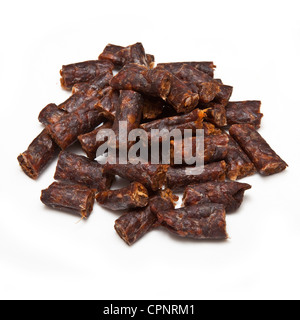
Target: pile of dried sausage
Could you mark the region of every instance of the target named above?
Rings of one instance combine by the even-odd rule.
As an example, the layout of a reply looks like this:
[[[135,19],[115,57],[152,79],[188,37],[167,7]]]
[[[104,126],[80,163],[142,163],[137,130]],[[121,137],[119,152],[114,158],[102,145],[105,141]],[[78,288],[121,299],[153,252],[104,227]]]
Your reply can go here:
[[[47,189],[42,191],[41,200],[46,206],[79,214],[83,218],[88,218],[93,209],[95,199],[104,208],[121,211],[120,217],[115,223],[115,228],[120,237],[129,245],[133,244],[149,231],[161,227],[183,238],[223,240],[228,238],[226,227],[226,214],[235,211],[241,206],[245,191],[252,187],[248,184],[236,182],[236,180],[258,173],[265,176],[283,171],[288,166],[272,149],[258,132],[263,115],[260,110],[261,101],[230,102],[233,88],[214,78],[215,65],[211,62],[189,62],[161,63],[156,66],[154,56],[146,53],[141,42],[127,47],[108,44],[97,60],[63,66],[61,70],[61,84],[64,89],[72,91],[71,97],[59,105],[49,104],[40,112],[39,121],[46,127],[18,158],[21,168],[31,179],[37,179],[49,163],[58,155],[58,163],[54,177],[56,181]],[[187,164],[178,166],[171,160],[171,165],[151,164],[151,154],[148,163],[131,164],[109,163],[103,165],[96,161],[97,150],[105,143],[96,138],[106,129],[112,129],[117,136],[116,149],[121,142],[118,124],[121,120],[126,122],[128,133],[134,129],[143,129],[150,137],[152,129],[178,129],[182,132],[190,128],[195,134],[197,129],[204,129],[204,170],[200,174],[186,175]],[[129,181],[129,186],[119,190],[111,190],[116,175]],[[87,157],[65,151],[78,140]],[[175,208],[179,198],[172,192],[184,192],[182,208]],[[191,137],[192,153],[197,152],[195,138]]]

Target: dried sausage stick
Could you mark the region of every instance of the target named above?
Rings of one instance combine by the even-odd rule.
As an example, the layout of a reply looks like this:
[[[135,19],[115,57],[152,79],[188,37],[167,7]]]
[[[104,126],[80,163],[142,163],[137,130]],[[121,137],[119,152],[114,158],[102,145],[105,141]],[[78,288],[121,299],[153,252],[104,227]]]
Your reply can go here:
[[[252,125],[248,124],[241,125],[233,125],[230,129],[230,134],[238,143],[248,156],[258,170],[260,174],[266,176],[274,174],[279,173],[286,169],[288,165],[280,158],[264,139],[255,129]]]
[[[47,189],[42,191],[41,200],[45,205],[55,209],[72,212],[73,213],[78,214],[83,218],[88,218],[91,213],[93,209],[95,196],[94,191],[82,185],[64,183],[60,182],[55,182]]]
[[[61,152],[58,161],[54,178],[59,181],[67,181],[87,186],[88,187],[97,191],[102,191],[106,190],[110,188],[115,177],[105,172],[103,166],[97,162],[91,160],[86,157],[67,152]]]

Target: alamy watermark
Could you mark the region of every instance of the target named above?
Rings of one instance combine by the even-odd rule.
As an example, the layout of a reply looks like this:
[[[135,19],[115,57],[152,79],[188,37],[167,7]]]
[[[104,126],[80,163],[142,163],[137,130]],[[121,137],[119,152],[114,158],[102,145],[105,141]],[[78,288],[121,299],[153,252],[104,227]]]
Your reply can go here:
[[[187,165],[186,170],[187,175],[197,175],[202,173],[204,168],[204,130],[198,129],[195,131],[191,129],[186,129],[182,132],[181,130],[177,129],[170,131],[166,129],[160,130],[156,129],[152,129],[150,133],[142,129],[135,129],[128,132],[127,121],[119,121],[118,135],[113,129],[106,129],[100,130],[97,136],[97,142],[104,142],[99,148],[97,152],[97,161],[102,164],[110,163],[111,164],[146,164],[150,162],[152,164],[162,164]]]

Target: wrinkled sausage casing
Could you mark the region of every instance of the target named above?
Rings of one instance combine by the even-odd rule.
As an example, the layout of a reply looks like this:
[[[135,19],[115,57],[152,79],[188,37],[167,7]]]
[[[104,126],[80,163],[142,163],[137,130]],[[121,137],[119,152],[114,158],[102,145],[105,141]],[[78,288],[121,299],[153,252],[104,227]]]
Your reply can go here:
[[[260,174],[266,176],[274,174],[279,173],[286,169],[288,165],[283,161],[269,145],[264,139],[255,129],[252,125],[246,124],[241,125],[233,125],[230,129],[230,134],[238,143],[245,152],[256,167]]]
[[[187,64],[183,64],[180,69],[165,68],[186,84],[191,90],[199,95],[199,103],[208,103],[213,100],[220,91],[220,84],[207,74],[197,69],[192,66]]]
[[[221,85],[220,88],[220,92],[218,93],[213,101],[218,104],[225,106],[227,105],[232,95],[233,91],[233,87],[231,86],[225,85]]]
[[[175,62],[171,63],[161,63],[156,66],[164,68],[167,70],[175,74],[181,69],[183,65],[188,65],[201,71],[207,74],[212,78],[214,77],[214,70],[216,67],[213,62]]]
[[[47,125],[52,124],[56,122],[63,116],[67,114],[67,112],[58,108],[59,107],[55,104],[49,104],[41,111],[38,118],[41,123],[47,126]]]
[[[142,208],[147,206],[149,201],[149,197],[147,189],[141,184],[136,182],[132,182],[129,187],[127,187],[117,190],[107,190],[103,191],[97,195],[96,199],[99,204],[105,208],[116,211],[121,210],[126,210],[138,208]]]
[[[156,216],[154,216],[150,209],[148,205],[146,208],[129,212],[121,216],[115,223],[115,229],[119,236],[130,246],[136,242],[150,230],[153,225],[157,220]]]
[[[207,122],[203,122],[203,128],[206,136],[214,135],[219,136],[217,135],[227,134],[229,140],[228,142],[227,155],[225,159],[227,166],[227,176],[230,180],[234,180],[241,179],[245,177],[250,176],[256,173],[256,169],[254,165],[249,158],[232,137],[220,129],[216,128],[213,124]]]
[[[85,103],[82,107],[75,111],[62,117],[59,121],[47,127],[48,132],[52,138],[62,150],[64,150],[71,145],[76,142],[79,135],[87,133],[93,130],[105,120],[102,113],[95,107],[100,101],[96,98],[92,98]]]
[[[131,90],[147,95],[155,97],[159,97],[166,100],[170,92],[171,86],[171,80],[172,74],[165,70],[156,68],[154,69],[149,69],[144,66],[136,64],[129,64],[120,70],[120,71],[110,82],[111,87],[117,90]]]
[[[129,163],[130,164],[109,164],[109,163],[105,165],[105,171],[112,174],[117,175],[131,182],[138,182],[142,184],[150,191],[157,191],[163,187],[166,181],[166,174],[169,167],[168,165],[141,164],[134,165]]]
[[[115,223],[115,229],[118,234],[128,245],[132,245],[148,232],[157,226],[158,220],[156,215],[153,211],[159,208],[163,210],[170,210],[175,208],[175,204],[179,197],[174,196],[171,191],[167,189],[168,190],[162,191],[150,198],[149,204],[146,208],[135,210],[130,211],[121,216]]]
[[[74,84],[82,82],[87,82],[95,78],[104,72],[112,72],[114,66],[111,62],[107,61],[101,61],[95,60],[93,61],[87,61],[63,66],[60,72],[61,76],[61,83],[62,87],[68,90],[71,90]]]
[[[251,189],[251,187],[249,184],[234,182],[208,182],[206,183],[188,186],[185,190],[183,200],[185,207],[202,203],[216,203],[223,204],[227,213],[236,211],[241,205],[243,201],[245,191]]]
[[[107,94],[109,89],[108,87],[110,82],[113,77],[112,71],[108,73],[101,74],[91,81],[86,83],[82,83],[78,84],[73,87],[73,94],[64,102],[59,105],[58,108],[70,113],[75,111],[85,104],[89,99],[94,98],[98,98],[100,99]]]
[[[37,179],[46,167],[55,157],[59,151],[59,147],[56,145],[48,134],[46,130],[43,130],[41,134],[36,138],[35,138],[26,151],[19,155],[18,160],[21,167],[25,174],[27,174],[31,179]]]
[[[118,149],[120,146],[120,122],[126,122],[127,126],[127,135],[133,130],[138,128],[141,122],[143,109],[143,99],[142,95],[134,91],[126,90],[122,90],[120,93],[120,102],[112,129],[116,136],[116,145]],[[128,143],[128,146],[132,143]]]
[[[100,191],[106,190],[110,188],[114,179],[112,175],[105,173],[102,165],[85,157],[74,154],[67,152],[61,152],[59,156],[58,162],[55,175],[56,180],[64,181],[68,181],[80,184],[85,185],[90,188],[95,190]]]
[[[90,189],[85,186],[76,184],[71,184],[60,182],[55,182],[47,189],[42,191],[41,200],[45,205],[55,209],[71,212],[75,214],[79,214],[83,218],[88,218],[91,213],[93,209],[95,196],[94,191]]]
[[[257,171],[254,165],[247,155],[246,154],[231,136],[229,136],[228,152],[226,157],[227,169],[227,177],[231,180],[235,180],[244,178],[248,176],[250,176],[256,173]]]
[[[171,232],[183,238],[191,238],[201,240],[226,240],[228,237],[226,230],[226,212],[224,206],[221,204],[208,203],[206,204],[199,204],[179,209],[161,212],[157,211],[158,220],[161,224],[164,227]]]
[[[226,171],[227,167],[225,161],[215,162],[204,166],[204,170],[201,174],[195,175],[187,175],[186,170],[188,168],[182,167],[169,167],[167,174],[167,187],[173,190],[181,191],[187,186],[191,184],[208,182],[211,181],[225,181],[226,177]]]
[[[51,160],[57,155],[59,148],[49,133],[49,127],[51,126],[55,127],[58,122],[64,117],[63,124],[67,126],[65,134],[68,135],[68,123],[73,126],[74,131],[78,130],[78,133],[75,132],[73,136],[69,135],[72,141],[62,141],[61,145],[64,148],[76,141],[77,135],[86,131],[90,131],[104,120],[103,116],[99,118],[100,113],[91,111],[86,114],[84,114],[87,110],[84,108],[88,108],[96,101],[98,104],[98,100],[88,99],[85,94],[78,93],[78,94],[73,95],[64,103],[57,107],[55,104],[49,104],[42,110],[39,116],[39,121],[48,126],[30,145],[27,150],[18,157],[18,160],[24,172],[31,178],[36,179]],[[112,75],[108,77],[106,76],[93,80],[99,82],[98,84],[100,87],[108,85],[108,81],[112,78]],[[71,112],[79,110],[77,115],[76,113],[68,115],[68,112]],[[60,144],[59,138],[55,141]],[[93,124],[91,120],[95,121],[95,125]],[[60,123],[58,127],[62,128]],[[83,121],[79,120],[80,117]]]
[[[104,137],[103,141],[100,141],[99,136],[101,135],[101,131],[108,129],[111,129],[113,124],[112,122],[108,122],[106,123],[89,133],[78,136],[78,139],[80,143],[82,148],[87,155],[91,160],[95,160],[97,156],[97,151],[101,145],[103,145],[108,139]]]
[[[157,130],[161,131],[165,129],[171,132],[172,130],[177,129],[184,133],[184,129],[189,129],[193,130],[194,135],[197,129],[202,129],[202,124],[205,113],[203,110],[196,109],[191,112],[187,114],[157,120],[140,125],[140,128],[144,130],[151,136],[151,130]]]
[[[263,115],[260,111],[261,107],[261,101],[244,101],[242,102],[229,102],[227,106],[226,107],[226,116],[228,121],[228,125],[238,124],[242,124],[246,123],[251,124],[257,129],[259,129],[261,125],[261,122]]]
[[[149,54],[145,54],[144,46],[140,43],[136,43],[136,44],[125,47],[115,45],[111,44],[107,45],[104,50],[99,56],[99,60],[108,60],[112,62],[116,67],[122,67],[126,64],[131,63],[136,63],[142,65],[144,65],[148,67],[153,68],[155,60],[154,56]]]
[[[188,139],[182,140],[182,146],[181,151],[179,148],[175,148],[175,142],[171,140],[171,161],[173,165],[175,157],[178,159],[182,159],[184,163],[190,163],[197,155],[201,155],[204,159],[205,164],[218,161],[225,160],[228,152],[228,147],[229,139],[226,134],[221,134],[219,135],[210,135],[204,137],[204,154],[197,149],[197,141],[196,137],[192,137]],[[187,142],[188,147],[185,146]]]
[[[175,76],[170,73],[169,72],[169,76],[171,83],[170,91],[167,97],[167,102],[174,107],[174,108],[177,112],[178,113],[188,113],[192,111],[192,110],[196,108],[199,102],[199,95],[198,93],[194,93],[186,84]]]

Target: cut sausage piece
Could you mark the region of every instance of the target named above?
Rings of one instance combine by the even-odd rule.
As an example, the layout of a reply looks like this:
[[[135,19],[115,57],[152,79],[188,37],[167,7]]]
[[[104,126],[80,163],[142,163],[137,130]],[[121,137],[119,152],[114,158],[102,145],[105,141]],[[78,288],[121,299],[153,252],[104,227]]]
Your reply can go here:
[[[60,182],[55,182],[47,189],[42,191],[41,200],[45,205],[55,209],[71,212],[79,215],[83,218],[88,218],[91,213],[93,209],[95,197],[94,191],[90,189],[85,186],[76,184],[71,184]]]
[[[18,160],[21,167],[24,172],[28,176],[33,179],[37,179],[49,163],[56,157],[59,152],[59,148],[50,137],[45,129],[39,134],[37,138],[35,138],[26,151],[19,155]]]
[[[161,225],[171,232],[183,238],[191,238],[199,240],[226,240],[228,237],[226,230],[226,212],[224,206],[221,204],[207,203],[209,204],[200,204],[174,210],[164,211],[157,211],[156,214]]]
[[[251,160],[253,162],[260,174],[266,176],[282,172],[284,170],[288,167],[287,163],[280,158],[264,139],[255,129],[252,125],[248,124],[244,124],[242,125],[234,125],[230,128],[230,132],[231,136],[235,139]]]
[[[227,213],[235,211],[241,206],[244,196],[245,191],[251,189],[251,187],[249,184],[234,182],[208,182],[206,183],[188,186],[185,190],[183,201],[185,207],[202,203],[218,203],[224,205]]]
[[[168,190],[162,191],[150,198],[149,204],[145,209],[134,210],[124,214],[115,222],[115,229],[118,234],[128,245],[132,245],[136,242],[143,236],[147,233],[154,228],[158,226],[158,220],[156,215],[154,211],[159,208],[162,210],[170,210],[175,208],[175,205],[178,200],[178,197],[174,196],[171,190],[166,189]]]
[[[71,90],[74,84],[82,82],[87,82],[95,78],[101,74],[106,73],[111,73],[114,67],[112,63],[108,61],[102,61],[95,60],[91,61],[87,61],[63,66],[60,72],[61,76],[61,84],[63,88],[67,90]]]
[[[111,186],[114,179],[114,176],[104,172],[104,167],[100,164],[87,158],[86,157],[67,152],[61,152],[58,161],[55,176],[55,180],[63,181],[67,181],[84,185],[90,188],[95,190],[100,191],[108,190]]]
[[[99,204],[105,208],[116,211],[121,210],[128,210],[138,208],[142,208],[147,206],[149,201],[149,197],[147,189],[141,184],[136,182],[132,182],[129,187],[117,190],[108,190],[102,192],[97,195],[96,199]]]

